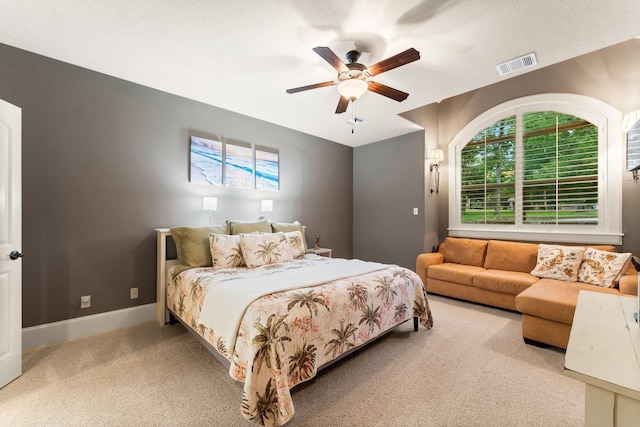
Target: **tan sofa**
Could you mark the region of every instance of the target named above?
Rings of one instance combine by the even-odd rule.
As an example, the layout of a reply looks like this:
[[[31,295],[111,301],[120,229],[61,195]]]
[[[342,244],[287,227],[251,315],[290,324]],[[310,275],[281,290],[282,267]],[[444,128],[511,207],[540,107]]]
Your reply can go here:
[[[585,283],[535,277],[531,273],[536,266],[538,254],[538,244],[508,241],[469,239],[448,237],[440,246],[438,252],[419,254],[416,263],[416,272],[422,279],[428,292],[521,312],[522,316],[522,332],[525,342],[532,344],[546,344],[566,349],[579,291],[584,290],[620,295],[637,296],[638,274],[632,264],[619,277],[617,288],[609,288]],[[597,249],[613,251],[613,246],[593,246]]]

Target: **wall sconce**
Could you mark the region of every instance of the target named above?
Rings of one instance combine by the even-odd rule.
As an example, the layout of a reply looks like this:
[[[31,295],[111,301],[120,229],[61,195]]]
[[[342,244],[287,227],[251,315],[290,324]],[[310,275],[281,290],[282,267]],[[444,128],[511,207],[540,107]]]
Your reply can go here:
[[[428,160],[430,161],[429,169],[432,173],[435,169],[435,190],[432,188],[429,192],[439,194],[439,179],[440,175],[439,170],[439,162],[444,160],[444,154],[442,149],[430,149]]]
[[[262,200],[261,203],[261,211],[266,215],[264,216],[268,218],[268,214],[273,211],[273,200]]]
[[[209,212],[209,223],[211,226],[212,222],[212,212],[217,210],[217,197],[204,197],[203,200],[203,210],[208,210]]]

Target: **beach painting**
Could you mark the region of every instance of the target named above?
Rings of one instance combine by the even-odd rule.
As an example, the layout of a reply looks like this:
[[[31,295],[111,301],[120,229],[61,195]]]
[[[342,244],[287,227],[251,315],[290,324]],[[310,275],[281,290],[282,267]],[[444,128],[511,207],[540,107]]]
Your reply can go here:
[[[268,190],[279,191],[279,154],[277,150],[265,148],[265,149],[256,147],[255,154],[256,189],[261,190]]]
[[[223,170],[222,166],[223,156],[223,145],[221,141],[211,140],[194,136],[191,136],[190,141],[191,145],[190,152],[190,161],[191,165],[190,172],[190,182],[199,184],[214,185],[222,185],[223,179]]]
[[[225,185],[229,187],[253,189],[254,171],[253,151],[251,146],[243,146],[226,143],[225,158]]]

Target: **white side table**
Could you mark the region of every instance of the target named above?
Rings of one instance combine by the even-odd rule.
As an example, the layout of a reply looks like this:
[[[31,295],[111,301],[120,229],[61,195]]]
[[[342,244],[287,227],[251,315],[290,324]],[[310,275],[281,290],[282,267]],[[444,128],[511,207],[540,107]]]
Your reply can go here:
[[[332,256],[332,249],[328,248],[320,248],[316,249],[312,248],[309,248],[307,252],[307,253],[311,253],[322,256],[331,258]]]
[[[565,375],[581,381],[585,383],[585,426],[607,426],[611,427],[638,426],[640,421],[640,329],[632,315],[637,309],[637,299],[629,297],[586,291],[580,291],[565,358]]]

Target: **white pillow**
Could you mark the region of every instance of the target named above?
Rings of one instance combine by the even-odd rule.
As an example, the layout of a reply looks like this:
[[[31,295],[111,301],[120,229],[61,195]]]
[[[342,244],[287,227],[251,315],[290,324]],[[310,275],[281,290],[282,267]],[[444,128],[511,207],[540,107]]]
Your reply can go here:
[[[213,262],[213,268],[216,269],[245,266],[245,262],[243,256],[240,245],[240,235],[228,235],[211,233],[209,236],[210,250]]]
[[[291,247],[290,249],[294,258],[298,258],[304,256],[306,252],[305,249],[303,234],[299,231],[292,231],[290,232],[285,232],[284,234],[288,242]]]
[[[625,271],[631,258],[631,253],[618,253],[599,250],[592,248],[587,248],[584,254],[583,260],[580,266],[578,276],[579,281],[603,287],[615,287],[615,280],[622,271]]]
[[[291,250],[291,246],[287,240],[285,233],[248,234],[240,234],[240,245],[242,250],[242,254],[248,268],[253,268],[275,263],[292,261],[294,258]]]
[[[578,271],[586,248],[577,246],[568,246],[539,244],[538,248],[537,263],[531,274],[538,277],[545,278],[549,278],[566,281],[577,281]]]

